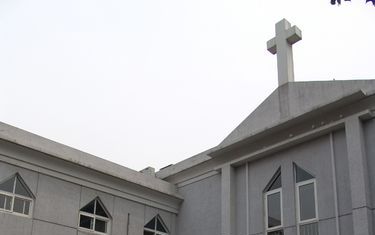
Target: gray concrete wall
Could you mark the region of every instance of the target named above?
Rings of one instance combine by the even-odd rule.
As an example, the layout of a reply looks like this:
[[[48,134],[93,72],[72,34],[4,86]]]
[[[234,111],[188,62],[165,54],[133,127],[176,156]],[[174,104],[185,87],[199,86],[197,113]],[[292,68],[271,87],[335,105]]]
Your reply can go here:
[[[54,177],[46,175],[0,161],[0,181],[9,177],[18,172],[35,196],[33,212],[31,218],[22,217],[10,213],[0,212],[0,235],[86,235],[89,233],[81,231],[78,227],[78,217],[79,209],[97,197],[99,197],[110,214],[112,218],[110,224],[110,235],[143,235],[143,227],[148,221],[158,214],[161,216],[169,230],[171,235],[175,235],[175,214],[151,207],[110,194],[85,185],[81,185],[73,183]],[[126,227],[129,219],[129,228]]]
[[[179,188],[179,193],[184,196],[184,201],[181,206],[180,211],[177,217],[177,235],[217,235],[221,234],[221,178],[219,174],[217,174],[197,181]]]
[[[247,233],[247,214],[248,208],[247,209],[248,202],[247,193],[246,168],[246,164],[242,165],[242,166],[235,168],[235,208],[236,234],[239,235],[246,235]]]
[[[293,162],[308,171],[316,177],[319,224],[320,235],[327,235],[336,234],[336,222],[338,222],[342,234],[353,234],[351,215],[351,209],[350,186],[348,183],[348,164],[346,151],[345,132],[341,130],[332,134],[334,159],[336,171],[337,187],[338,196],[335,200],[334,171],[332,165],[331,144],[329,135],[324,136],[296,146],[282,152],[277,153],[259,160],[248,163],[248,173],[246,173],[246,164],[235,169],[236,201],[236,235],[246,235],[249,228],[249,234],[262,234],[264,230],[264,210],[263,191],[273,175],[280,166],[281,166],[283,198],[283,221],[285,234],[296,235],[296,217],[295,186],[293,170]],[[338,206],[338,218],[336,217],[335,202]],[[246,207],[246,199],[248,202],[249,208]],[[248,196],[246,187],[248,182]]]
[[[334,149],[335,167],[336,176],[337,194],[337,199],[339,219],[339,226],[340,234],[345,235],[350,235],[354,234],[353,228],[352,209],[352,204],[350,182],[348,161],[346,141],[345,136],[345,130],[340,130],[333,134]]]
[[[183,199],[177,195],[176,191],[173,195],[152,189],[111,175],[96,171],[91,168],[86,167],[40,152],[12,143],[0,139],[0,161],[7,162],[17,166],[57,178],[61,179],[65,181],[97,189],[104,192],[144,204],[149,206],[158,208],[172,212],[177,213],[179,205]],[[150,176],[144,176],[145,181],[161,180]],[[175,185],[164,182],[166,184],[171,185],[172,188],[176,188]]]
[[[370,188],[371,202],[371,208],[373,216],[373,227],[375,227],[375,143],[375,119],[371,119],[364,123],[363,122],[365,140],[366,156],[368,165],[369,181]]]

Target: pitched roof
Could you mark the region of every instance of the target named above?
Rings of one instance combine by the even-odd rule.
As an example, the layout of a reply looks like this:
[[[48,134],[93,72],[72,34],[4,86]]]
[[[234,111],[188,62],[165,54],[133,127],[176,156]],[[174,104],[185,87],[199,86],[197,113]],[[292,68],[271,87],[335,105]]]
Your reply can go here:
[[[120,179],[136,184],[140,186],[166,194],[176,198],[182,199],[174,185],[160,179],[153,177],[147,175],[98,157],[56,142],[26,131],[4,123],[0,122],[0,139],[35,150],[53,157],[70,162]]]
[[[375,80],[346,80],[344,81],[324,81],[302,82],[291,82],[279,87],[272,93],[242,122],[219,144],[218,148],[222,148],[236,142],[274,126],[278,125],[313,110],[324,106],[356,93],[360,91],[367,96],[375,92]]]
[[[316,112],[333,108],[339,106],[344,106],[350,103],[375,93],[375,80],[346,80],[342,81],[323,81],[301,82],[291,82],[277,88],[242,122],[217,146],[205,151],[202,153],[175,164],[160,171],[156,174],[162,178],[166,178],[192,167],[199,165],[207,161],[216,156],[226,149],[234,147],[237,144],[274,127],[280,126],[306,114],[312,112]]]

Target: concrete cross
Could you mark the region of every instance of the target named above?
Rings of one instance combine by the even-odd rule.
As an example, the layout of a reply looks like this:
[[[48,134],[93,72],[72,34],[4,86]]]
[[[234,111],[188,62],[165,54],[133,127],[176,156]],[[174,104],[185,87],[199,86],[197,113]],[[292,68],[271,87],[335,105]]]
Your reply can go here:
[[[285,19],[284,19],[277,23],[275,28],[276,30],[276,36],[267,42],[267,50],[273,54],[277,54],[278,79],[279,85],[280,86],[288,82],[293,82],[294,80],[293,56],[292,49],[292,45],[302,39],[301,30],[295,26],[291,27],[291,24]]]

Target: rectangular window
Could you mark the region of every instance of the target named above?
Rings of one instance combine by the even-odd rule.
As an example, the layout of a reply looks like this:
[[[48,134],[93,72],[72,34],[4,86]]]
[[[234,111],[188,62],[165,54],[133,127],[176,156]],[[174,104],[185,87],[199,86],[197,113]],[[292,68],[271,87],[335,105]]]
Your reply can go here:
[[[80,217],[80,227],[92,230],[93,228],[93,226],[94,218],[84,215],[81,214]]]
[[[316,186],[315,179],[311,179],[313,180],[304,181],[300,183],[298,183],[296,187],[297,193],[297,197],[298,217],[298,221],[299,223],[303,223],[316,220],[317,218],[316,194]]]
[[[31,201],[25,201],[24,208],[24,213],[25,215],[29,215],[30,209]]]
[[[303,235],[316,235],[320,234],[318,232],[318,223],[316,222],[314,223],[312,223],[300,225],[300,233],[298,234]]]
[[[315,179],[311,179],[296,184],[297,214],[299,226],[299,235],[319,235],[318,226],[318,213],[317,209],[316,190],[316,183]]]
[[[7,210],[7,211],[11,211],[12,204],[13,198],[13,197],[3,194],[0,194],[0,209]]]
[[[267,235],[283,235],[283,230],[278,230],[276,231],[268,232]]]
[[[13,212],[26,215],[29,215],[29,212],[31,201],[23,198],[15,197],[14,196]]]
[[[101,232],[104,233],[108,232],[105,230],[107,230],[106,227],[107,222],[103,220],[97,219],[95,221],[95,231]]]
[[[0,209],[5,209],[5,202],[6,198],[5,200],[5,195],[1,194],[0,195]]]
[[[13,211],[14,212],[23,214],[24,208],[24,200],[21,199],[16,197],[14,200]]]
[[[269,232],[266,234],[282,234],[282,232],[283,231],[277,230],[282,227],[282,192],[281,188],[267,192],[265,195],[265,199],[266,219],[266,230]]]

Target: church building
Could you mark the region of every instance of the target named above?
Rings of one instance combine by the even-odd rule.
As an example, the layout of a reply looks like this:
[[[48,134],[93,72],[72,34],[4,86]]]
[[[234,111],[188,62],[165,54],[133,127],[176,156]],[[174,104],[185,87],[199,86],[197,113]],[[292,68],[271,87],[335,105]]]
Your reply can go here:
[[[268,51],[277,56],[279,86],[241,123],[218,145],[194,156],[156,172],[151,167],[138,172],[6,124],[0,122],[0,235],[374,235],[375,227],[375,80],[320,81],[304,82],[294,82],[292,45],[302,39],[301,31],[284,19],[276,24],[276,37],[267,42]]]

